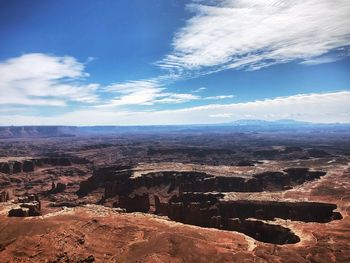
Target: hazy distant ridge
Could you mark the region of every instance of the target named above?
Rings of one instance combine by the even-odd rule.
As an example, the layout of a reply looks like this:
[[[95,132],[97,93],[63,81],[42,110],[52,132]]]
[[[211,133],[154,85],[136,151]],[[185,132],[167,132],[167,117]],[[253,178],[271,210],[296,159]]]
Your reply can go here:
[[[81,135],[108,135],[130,133],[163,133],[196,132],[272,132],[295,131],[299,132],[332,131],[350,132],[350,124],[317,124],[292,120],[265,121],[263,120],[238,120],[230,123],[194,125],[170,125],[138,126],[4,126],[0,127],[0,138],[15,138],[38,137],[67,137]]]

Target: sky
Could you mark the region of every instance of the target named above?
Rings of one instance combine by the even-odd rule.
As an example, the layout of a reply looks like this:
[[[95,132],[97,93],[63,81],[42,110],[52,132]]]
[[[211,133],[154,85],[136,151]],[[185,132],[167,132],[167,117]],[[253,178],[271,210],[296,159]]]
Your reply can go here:
[[[0,125],[149,125],[226,123],[243,119],[277,120],[288,119],[320,123],[350,123],[350,0],[345,0],[168,0],[106,0],[96,1],[88,0],[62,1],[46,0],[38,1],[0,0]]]

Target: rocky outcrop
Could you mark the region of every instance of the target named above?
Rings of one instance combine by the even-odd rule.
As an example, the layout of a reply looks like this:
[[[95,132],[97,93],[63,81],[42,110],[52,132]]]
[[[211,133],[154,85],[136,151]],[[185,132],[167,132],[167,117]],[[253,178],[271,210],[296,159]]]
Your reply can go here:
[[[26,196],[20,197],[18,197],[18,201],[19,203],[23,203],[37,201],[39,202],[39,198],[37,194],[31,194]]]
[[[43,165],[58,166],[70,166],[72,163],[70,158],[66,157],[48,157],[50,158],[45,158],[35,159],[36,164],[39,166]]]
[[[28,216],[37,216],[41,215],[40,207],[40,203],[36,201],[32,201],[34,202],[20,204],[20,206],[22,209],[26,209],[27,207],[28,211]]]
[[[11,173],[10,172],[10,165],[8,163],[4,162],[3,162],[1,163],[0,164],[0,172],[7,174]]]
[[[278,191],[285,190],[299,184],[316,179],[317,179],[326,174],[326,172],[320,171],[311,171],[307,168],[291,168],[281,172],[266,172],[253,175],[251,178],[247,179],[242,177],[210,176],[202,179],[200,178],[194,182],[187,182],[181,185],[181,192],[211,192],[215,191],[220,192],[250,192],[273,191]]]
[[[98,169],[94,169],[93,174],[91,177],[84,181],[81,181],[79,189],[77,192],[78,195],[83,196],[96,189],[99,187],[105,187],[105,197],[115,196],[119,190],[128,191],[127,182],[130,177],[131,177],[132,173],[130,166],[105,166],[107,167],[102,167]],[[123,187],[120,185],[123,184]]]
[[[17,161],[14,161],[12,164],[12,172],[13,174],[17,173],[20,173],[22,170],[22,163]]]
[[[66,185],[66,184],[58,182],[56,185],[53,181],[52,184],[51,190],[48,191],[48,194],[53,194],[60,193],[65,191],[67,186]]]
[[[105,187],[105,192],[101,203],[112,197],[118,200],[112,206],[124,208],[128,212],[147,212],[154,211],[155,214],[168,216],[172,220],[197,226],[239,231],[263,242],[279,244],[286,244],[299,242],[299,238],[287,228],[263,222],[262,220],[275,220],[275,218],[287,219],[295,221],[314,222],[323,223],[342,218],[340,213],[333,211],[338,207],[333,204],[310,202],[289,202],[246,200],[227,201],[223,199],[224,195],[220,192],[245,192],[282,191],[310,180],[318,179],[327,173],[322,171],[312,171],[307,168],[290,168],[283,171],[266,172],[245,176],[216,176],[200,172],[188,171],[169,171],[153,172],[134,177],[132,168],[123,166],[109,166],[94,170],[93,176],[80,184],[79,194],[85,194],[99,187]],[[151,210],[149,194],[154,194],[154,205]],[[159,189],[161,197],[155,194]]]
[[[224,219],[220,218],[219,220],[221,229],[233,231],[237,231],[245,234],[257,240],[262,242],[282,245],[285,244],[294,244],[299,242],[300,238],[292,232],[289,228],[283,227],[279,225],[269,224],[262,221],[256,220],[243,220],[236,218],[232,218]]]
[[[257,240],[264,242],[278,244],[290,244],[300,242],[299,238],[287,228],[277,225],[268,224],[259,220],[273,220],[276,218],[288,219],[294,221],[314,222],[323,223],[342,218],[340,213],[332,211],[338,207],[334,204],[311,202],[289,202],[267,201],[225,201],[220,198],[224,195],[219,194],[203,193],[183,193],[183,196],[175,196],[170,199],[168,203],[162,203],[156,198],[156,213],[168,216],[171,220],[203,227],[213,227],[226,230],[238,231],[252,237]],[[255,221],[250,219],[255,217]]]
[[[178,197],[176,196],[171,198],[168,203],[169,217],[180,221],[191,221],[187,216],[192,213],[191,210],[206,209],[215,209],[217,210],[216,214],[221,216],[224,218],[239,218],[241,219],[254,218],[266,220],[274,220],[275,218],[288,219],[293,221],[316,222],[323,223],[342,218],[338,212],[333,212],[338,207],[334,204],[315,202],[294,202],[272,201],[245,200],[231,201],[221,200],[222,194],[200,193],[184,193],[183,195]]]
[[[189,191],[198,192],[211,192],[215,191],[222,192],[229,192],[236,191],[238,192],[245,191],[245,179],[241,177],[231,177],[215,176],[217,177],[210,176],[212,177],[207,177],[197,181],[193,182],[186,182],[181,185],[181,191],[184,192],[191,192]]]
[[[155,207],[155,212],[154,212],[155,214],[165,216],[169,214],[168,207],[169,207],[167,203],[161,203],[161,202],[158,196],[154,195]]]
[[[114,204],[114,207],[118,207],[123,208],[128,212],[142,212],[146,213],[149,211],[150,207],[149,195],[148,194],[144,194],[142,195],[136,195],[133,197],[124,196],[120,196],[118,202]]]
[[[290,178],[292,182],[297,183],[302,183],[306,181],[310,181],[316,179],[318,179],[326,174],[326,172],[320,171],[311,171],[307,168],[289,168],[284,170]]]
[[[36,167],[49,166],[71,166],[73,163],[78,164],[85,164],[90,162],[86,159],[84,158],[72,157],[43,157],[39,158],[35,158],[22,161],[15,161],[1,162],[0,165],[0,172],[8,174],[14,174],[22,172],[30,172],[34,171]]]
[[[109,198],[121,195],[125,196],[142,187],[149,188],[161,186],[168,187],[168,195],[178,188],[179,193],[186,192],[250,192],[273,191],[280,191],[285,190],[302,183],[319,178],[327,173],[320,171],[311,171],[307,168],[291,168],[281,172],[267,172],[256,174],[250,177],[230,176],[215,176],[201,172],[187,171],[180,171],[182,172],[172,171],[152,172],[136,177],[132,177],[133,172],[131,167],[125,166],[109,166],[94,170],[93,175],[87,180],[80,183],[79,195],[85,195],[101,186],[105,188],[105,197]]]
[[[57,183],[56,185],[55,192],[58,193],[65,191],[66,187],[66,184],[62,183]]]
[[[219,216],[219,211],[215,205],[204,205],[199,202],[191,202],[186,205],[182,203],[179,202],[175,203],[171,203],[168,209],[168,214],[169,218],[175,221],[205,227],[211,227],[211,221],[212,217]]]
[[[313,222],[325,223],[342,217],[338,212],[332,212],[338,207],[334,204],[314,202],[289,202],[267,201],[253,201],[243,200],[241,201],[221,201],[218,206],[221,215],[225,218],[238,218],[242,219],[253,218],[268,220],[272,220],[276,218],[287,219],[294,221]]]
[[[188,171],[190,172],[181,172],[171,171],[148,173],[139,177],[132,177],[133,172],[131,166],[108,166],[94,170],[93,175],[88,180],[80,182],[80,187],[77,193],[80,195],[85,195],[99,187],[105,187],[105,197],[108,198],[120,195],[124,196],[139,188],[144,187],[149,188],[159,186],[169,186],[169,193],[173,191],[181,185],[185,183],[195,183],[196,181],[212,176],[204,173]]]
[[[3,190],[5,191],[0,192],[0,202],[5,202],[9,201],[10,197],[10,195],[9,191]]]
[[[34,171],[34,165],[33,161],[26,160],[28,161],[24,161],[23,164],[23,172],[30,172]]]
[[[14,208],[9,211],[8,216],[11,217],[17,217],[36,216],[40,216],[41,214],[41,203],[39,199],[38,195],[34,194],[23,197],[19,197],[18,200],[19,207]]]
[[[93,255],[89,255],[87,258],[77,261],[77,263],[90,263],[95,262],[95,259]]]
[[[25,217],[29,216],[29,210],[28,208],[24,208],[18,207],[20,208],[14,208],[9,211],[8,216],[11,217]]]
[[[201,180],[205,178],[211,176],[205,173],[189,171],[180,172],[172,171],[166,171],[162,172],[158,172],[148,173],[136,178],[130,178],[123,184],[127,186],[128,191],[131,192],[139,188],[144,187],[148,189],[154,187],[162,186],[169,187],[168,194],[169,194],[182,185],[186,183],[194,183],[198,180]],[[111,191],[111,196],[121,194],[123,194],[117,191]]]

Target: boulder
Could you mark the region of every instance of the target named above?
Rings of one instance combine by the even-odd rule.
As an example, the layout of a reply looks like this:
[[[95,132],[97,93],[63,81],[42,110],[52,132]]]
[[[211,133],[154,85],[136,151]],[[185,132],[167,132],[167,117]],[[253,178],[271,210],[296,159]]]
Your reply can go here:
[[[11,217],[24,217],[29,216],[29,208],[23,208],[19,207],[21,208],[14,208],[9,211],[8,216]]]
[[[77,261],[79,263],[91,263],[95,261],[95,259],[93,255],[89,255],[87,258]]]
[[[41,215],[40,206],[40,202],[36,201],[35,201],[28,203],[24,203],[20,204],[20,207],[23,208],[27,208],[28,210],[28,216],[37,216]]]

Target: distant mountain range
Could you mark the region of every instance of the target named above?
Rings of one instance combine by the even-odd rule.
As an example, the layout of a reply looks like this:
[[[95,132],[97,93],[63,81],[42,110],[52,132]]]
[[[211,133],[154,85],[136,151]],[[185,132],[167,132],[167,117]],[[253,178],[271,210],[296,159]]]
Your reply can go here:
[[[105,135],[139,133],[139,134],[166,133],[207,132],[279,132],[343,132],[350,133],[350,124],[340,124],[336,123],[332,124],[321,124],[297,121],[288,119],[284,120],[271,121],[259,120],[238,120],[230,123],[214,124],[188,125],[167,125],[133,126],[0,126],[0,138],[15,138],[38,137],[68,137],[82,135]]]
[[[22,137],[52,137],[69,136],[73,136],[79,132],[79,128],[78,127],[68,126],[5,126],[1,127],[0,128],[0,138],[10,138],[15,137],[13,138]]]
[[[241,119],[243,120],[239,120],[229,123],[232,125],[312,125],[312,123],[305,122],[293,120],[291,119],[285,119],[273,121],[257,120],[245,119]]]

